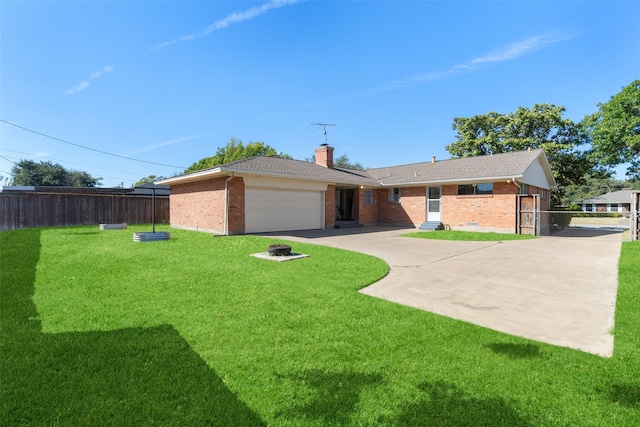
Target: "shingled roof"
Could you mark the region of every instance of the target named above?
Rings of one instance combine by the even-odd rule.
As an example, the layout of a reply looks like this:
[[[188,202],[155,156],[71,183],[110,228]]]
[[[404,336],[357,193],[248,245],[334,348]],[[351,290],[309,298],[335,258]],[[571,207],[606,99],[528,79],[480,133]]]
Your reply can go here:
[[[327,168],[312,162],[263,156],[257,156],[240,160],[159,181],[163,184],[169,185],[180,182],[189,182],[221,176],[226,176],[232,173],[259,176],[268,176],[282,178],[301,179],[347,185],[379,186],[379,183],[375,180],[365,171],[352,170],[339,168]]]
[[[385,186],[394,185],[403,185],[415,183],[435,183],[454,182],[477,181],[481,180],[488,181],[522,177],[531,164],[544,152],[540,149],[529,151],[522,151],[483,156],[459,158],[434,162],[427,162],[410,164],[392,167],[372,169],[368,171],[372,177]]]
[[[631,198],[632,190],[628,189],[611,192],[591,198],[583,200],[577,203],[584,204],[608,204],[615,203],[630,204],[632,199]]]
[[[227,176],[232,173],[239,174],[310,180],[345,185],[352,185],[373,187],[452,182],[475,182],[517,178],[521,178],[536,159],[544,154],[542,149],[527,151],[522,151],[483,156],[461,158],[431,162],[427,162],[372,169],[364,171],[339,168],[328,168],[312,162],[272,157],[257,156],[170,178],[158,182],[169,185],[181,182],[189,182],[221,176]]]

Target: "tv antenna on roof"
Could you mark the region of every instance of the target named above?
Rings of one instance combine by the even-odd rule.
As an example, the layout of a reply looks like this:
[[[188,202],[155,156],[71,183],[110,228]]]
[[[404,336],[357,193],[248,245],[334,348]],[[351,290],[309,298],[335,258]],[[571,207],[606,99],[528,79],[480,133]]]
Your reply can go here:
[[[335,126],[335,124],[321,123],[313,123],[310,125],[317,125],[319,129],[321,126],[323,129],[323,134],[325,138],[325,142],[324,145],[328,145],[327,138],[326,126]]]

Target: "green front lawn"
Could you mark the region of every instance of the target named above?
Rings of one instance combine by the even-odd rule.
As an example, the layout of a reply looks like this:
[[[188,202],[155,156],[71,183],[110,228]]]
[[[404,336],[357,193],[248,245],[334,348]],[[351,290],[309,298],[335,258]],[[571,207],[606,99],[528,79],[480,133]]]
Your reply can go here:
[[[359,294],[357,290],[383,277],[389,268],[379,259],[337,249],[294,243],[293,250],[311,255],[305,259],[281,263],[249,257],[276,241],[255,236],[219,237],[174,229],[168,242],[133,243],[132,232],[149,230],[141,227],[100,232],[95,226],[1,231],[1,334],[0,425],[247,425],[380,425],[629,426],[640,425],[640,243],[623,243],[614,355],[609,359],[523,339]]]

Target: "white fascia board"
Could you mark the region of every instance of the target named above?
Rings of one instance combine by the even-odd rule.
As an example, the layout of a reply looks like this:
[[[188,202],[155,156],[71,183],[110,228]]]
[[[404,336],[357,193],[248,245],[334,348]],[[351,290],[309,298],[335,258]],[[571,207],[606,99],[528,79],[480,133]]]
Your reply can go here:
[[[557,188],[557,184],[553,175],[550,164],[547,157],[543,149],[536,159],[538,160],[543,168],[551,186],[551,190]]]
[[[214,178],[218,176],[224,176],[225,174],[222,168],[218,167],[219,168],[209,169],[205,170],[196,172],[190,174],[177,176],[154,182],[154,184],[159,185],[171,185],[187,183],[201,180],[206,179]]]
[[[386,184],[382,183],[382,187],[410,187],[430,185],[440,185],[467,184],[480,183],[497,182],[517,179],[521,179],[523,175],[515,175],[491,177],[473,178],[467,178],[443,180],[419,181]]]
[[[351,181],[332,180],[328,179],[304,176],[300,175],[275,173],[255,171],[239,170],[228,169],[229,172],[235,172],[235,176],[252,176],[274,178],[286,179],[302,181],[310,181],[324,183],[328,185],[334,185],[338,184],[343,185],[349,185],[355,187],[357,187],[365,184],[358,183]]]

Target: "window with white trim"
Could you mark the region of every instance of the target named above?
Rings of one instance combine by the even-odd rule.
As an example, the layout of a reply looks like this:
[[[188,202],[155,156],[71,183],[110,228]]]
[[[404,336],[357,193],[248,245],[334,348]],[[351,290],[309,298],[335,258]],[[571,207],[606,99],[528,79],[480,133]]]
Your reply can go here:
[[[400,192],[400,188],[390,188],[388,191],[388,202],[391,203],[400,203],[401,194]]]
[[[367,189],[364,189],[364,205],[370,206],[374,204],[374,193],[373,189],[369,188],[365,188]]]
[[[479,183],[477,184],[472,184],[458,185],[458,195],[493,195],[493,183]]]

